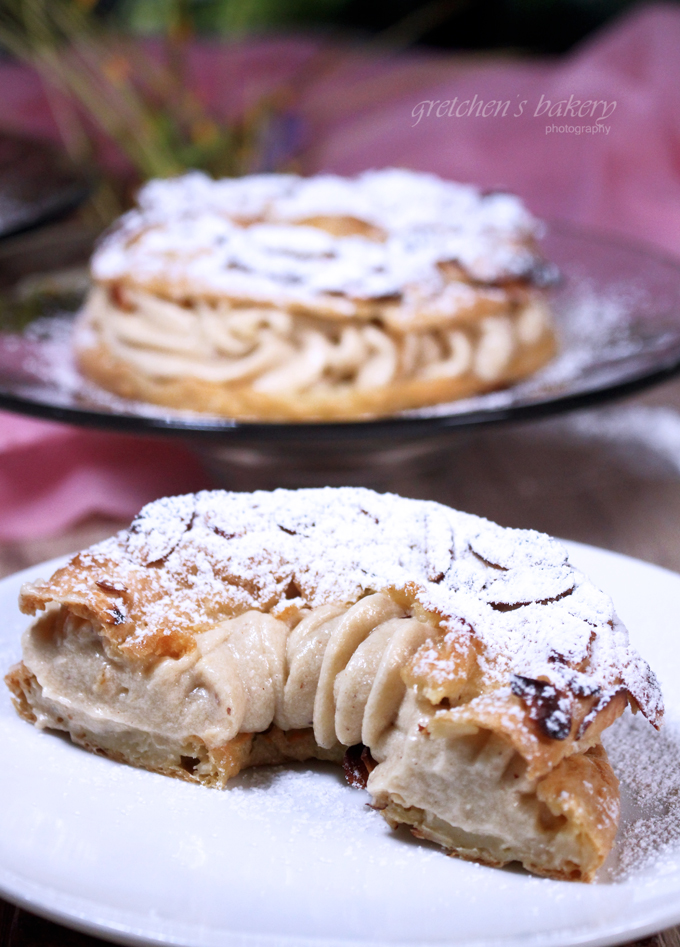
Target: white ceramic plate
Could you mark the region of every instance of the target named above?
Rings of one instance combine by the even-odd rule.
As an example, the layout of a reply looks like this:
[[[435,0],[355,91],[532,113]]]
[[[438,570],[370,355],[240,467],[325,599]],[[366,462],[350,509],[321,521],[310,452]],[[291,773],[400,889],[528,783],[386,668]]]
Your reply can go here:
[[[90,755],[54,734],[39,732],[16,717],[3,687],[0,696],[0,752],[4,771],[0,792],[0,893],[28,909],[121,943],[179,944],[194,947],[305,947],[312,945],[454,945],[458,947],[602,945],[633,939],[680,922],[680,847],[656,853],[647,838],[647,866],[617,877],[615,852],[598,883],[587,885],[534,878],[518,870],[495,870],[447,858],[436,848],[391,831],[378,815],[365,807],[366,795],[345,785],[340,770],[320,765],[252,771],[238,778],[231,790],[217,792],[139,771]],[[680,637],[677,626],[680,575],[601,550],[569,544],[573,561],[612,595],[636,645],[659,673],[671,716],[680,719]],[[0,661],[3,669],[20,656],[19,635],[26,622],[14,604],[21,581],[50,573],[54,564],[46,564],[0,582]],[[651,727],[645,751],[666,781],[664,798],[669,799],[668,770],[663,756],[676,753],[671,740],[652,736]],[[647,823],[626,803],[622,838],[630,838]]]

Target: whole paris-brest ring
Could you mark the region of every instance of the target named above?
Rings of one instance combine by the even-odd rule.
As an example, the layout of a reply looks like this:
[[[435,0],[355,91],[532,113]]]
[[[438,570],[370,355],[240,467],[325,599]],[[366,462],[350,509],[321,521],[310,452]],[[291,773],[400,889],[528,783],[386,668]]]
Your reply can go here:
[[[197,171],[172,180],[150,182],[139,193],[139,207],[122,217],[100,244],[92,259],[93,288],[75,330],[78,362],[84,374],[118,395],[174,407],[254,420],[324,420],[374,417],[504,387],[536,371],[555,354],[555,341],[545,287],[555,275],[536,250],[541,227],[515,196],[501,193],[482,194],[475,188],[404,170],[369,171],[353,179],[334,176],[257,175],[214,182]]]

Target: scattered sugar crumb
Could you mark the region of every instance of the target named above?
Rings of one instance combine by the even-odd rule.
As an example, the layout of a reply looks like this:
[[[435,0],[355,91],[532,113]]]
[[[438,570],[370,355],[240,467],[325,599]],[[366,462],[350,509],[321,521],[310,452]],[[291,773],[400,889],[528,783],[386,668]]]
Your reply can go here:
[[[645,720],[628,712],[603,734],[603,742],[614,770],[621,782],[624,813],[617,838],[611,875],[613,880],[621,880],[645,869],[661,866],[666,858],[676,856],[680,847],[680,720],[667,720],[660,732],[655,731]]]

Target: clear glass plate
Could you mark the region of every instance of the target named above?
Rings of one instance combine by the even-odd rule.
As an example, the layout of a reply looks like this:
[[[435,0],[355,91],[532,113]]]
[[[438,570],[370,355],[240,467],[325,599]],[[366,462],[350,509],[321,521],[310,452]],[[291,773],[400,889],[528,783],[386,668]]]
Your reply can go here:
[[[544,416],[602,402],[671,377],[680,370],[680,264],[646,247],[564,224],[552,225],[544,242],[545,256],[559,266],[563,278],[551,294],[560,341],[557,359],[533,377],[506,390],[374,420],[333,423],[252,423],[127,401],[102,391],[78,375],[70,356],[70,334],[77,293],[69,310],[45,303],[43,316],[31,322],[23,332],[0,331],[0,407],[26,414],[119,431],[174,434],[224,446],[309,445],[310,441],[341,449],[363,444],[401,445],[480,425]],[[31,246],[18,256],[19,271],[30,272]]]

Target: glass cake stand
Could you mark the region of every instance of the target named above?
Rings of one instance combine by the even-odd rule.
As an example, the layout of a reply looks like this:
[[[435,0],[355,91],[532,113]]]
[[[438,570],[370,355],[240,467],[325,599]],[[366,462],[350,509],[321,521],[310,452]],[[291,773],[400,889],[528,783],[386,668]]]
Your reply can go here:
[[[559,340],[559,355],[530,379],[505,390],[373,420],[318,423],[254,423],[158,407],[114,397],[82,378],[74,366],[70,348],[72,322],[85,290],[86,272],[82,267],[90,243],[79,233],[61,237],[50,258],[59,270],[36,277],[35,271],[46,270],[47,249],[24,239],[8,251],[0,250],[0,287],[4,287],[1,312],[5,328],[0,333],[0,407],[24,414],[107,430],[180,437],[194,449],[220,483],[234,489],[351,484],[388,488],[395,470],[423,471],[438,466],[455,445],[455,438],[482,426],[529,420],[592,405],[635,392],[680,372],[680,264],[651,249],[604,234],[560,223],[551,225],[543,245],[545,256],[560,267],[561,281],[551,292]]]

